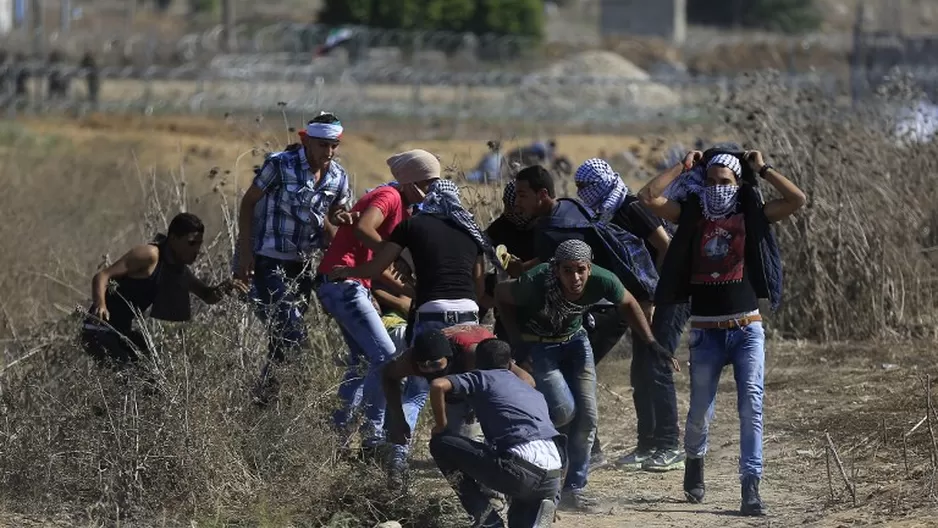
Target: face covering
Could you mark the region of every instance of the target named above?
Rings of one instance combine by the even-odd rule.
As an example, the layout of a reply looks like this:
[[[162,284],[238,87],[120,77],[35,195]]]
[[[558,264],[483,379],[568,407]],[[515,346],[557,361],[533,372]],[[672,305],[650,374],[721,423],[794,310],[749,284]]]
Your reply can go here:
[[[703,207],[704,216],[710,219],[724,218],[735,212],[736,201],[739,187],[735,185],[716,185],[705,188]]]

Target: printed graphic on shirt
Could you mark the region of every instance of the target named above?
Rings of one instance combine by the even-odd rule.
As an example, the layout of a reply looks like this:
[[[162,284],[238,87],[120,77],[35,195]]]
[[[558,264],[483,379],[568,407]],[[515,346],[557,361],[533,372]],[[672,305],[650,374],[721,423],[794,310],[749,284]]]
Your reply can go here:
[[[701,236],[694,257],[694,268],[691,280],[693,284],[722,284],[742,281],[744,272],[745,232],[744,214],[737,214],[724,219],[710,220],[701,220]]]

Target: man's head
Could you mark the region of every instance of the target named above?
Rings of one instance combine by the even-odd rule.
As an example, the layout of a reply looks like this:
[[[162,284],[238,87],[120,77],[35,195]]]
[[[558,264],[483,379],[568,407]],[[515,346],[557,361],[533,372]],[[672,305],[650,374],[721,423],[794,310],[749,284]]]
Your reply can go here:
[[[475,353],[475,363],[477,369],[483,370],[509,369],[511,365],[511,347],[507,342],[494,338],[489,338],[478,343]]]
[[[735,155],[725,153],[716,155],[707,163],[706,172],[706,186],[738,186],[738,181],[742,174],[742,168],[739,160]]]
[[[173,218],[168,227],[166,243],[174,261],[180,264],[189,265],[195,262],[202,246],[204,233],[204,226],[202,222],[196,215],[189,213],[180,213]]]
[[[308,122],[305,129],[299,132],[300,137],[310,166],[314,171],[327,170],[340,143],[344,129],[340,121],[333,113],[323,112]]]
[[[532,165],[521,170],[515,177],[515,204],[519,211],[527,218],[535,218],[549,215],[555,203],[555,190],[553,178],[548,170],[540,165]]]
[[[412,349],[413,359],[417,367],[419,374],[429,379],[433,379],[445,375],[448,371],[453,354],[453,346],[443,332],[439,330],[428,330],[415,337]]]
[[[563,242],[558,246],[552,259],[553,271],[560,283],[566,297],[570,299],[577,299],[583,294],[587,281],[591,273],[592,251],[589,245],[580,240],[571,239]]]
[[[386,161],[392,174],[400,186],[400,191],[406,205],[411,205],[422,201],[430,185],[441,177],[442,169],[439,159],[428,151],[420,149],[415,149],[391,155]]]

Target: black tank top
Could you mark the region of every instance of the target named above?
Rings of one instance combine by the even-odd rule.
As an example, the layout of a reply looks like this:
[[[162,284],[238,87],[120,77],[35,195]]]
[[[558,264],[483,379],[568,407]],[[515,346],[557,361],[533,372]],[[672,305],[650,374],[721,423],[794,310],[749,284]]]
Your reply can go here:
[[[131,330],[133,321],[136,316],[136,312],[143,313],[154,303],[159,287],[159,279],[164,263],[163,248],[156,244],[150,244],[159,248],[158,264],[150,276],[143,278],[136,278],[124,277],[114,280],[118,286],[112,290],[110,286],[105,296],[105,301],[110,317],[107,323],[119,332],[125,333]],[[92,319],[92,324],[102,324]]]

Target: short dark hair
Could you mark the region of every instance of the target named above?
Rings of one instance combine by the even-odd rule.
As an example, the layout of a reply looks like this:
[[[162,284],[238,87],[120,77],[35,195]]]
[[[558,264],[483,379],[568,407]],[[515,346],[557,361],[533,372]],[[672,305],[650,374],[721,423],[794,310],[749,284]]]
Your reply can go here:
[[[336,115],[331,112],[324,112],[319,115],[309,120],[308,123],[315,123],[332,124],[336,123],[340,121]]]
[[[436,361],[445,358],[451,358],[454,354],[452,344],[443,332],[439,330],[430,330],[421,333],[414,338],[412,350],[413,358],[416,362]]]
[[[544,167],[540,165],[531,165],[519,171],[515,177],[515,181],[526,181],[533,191],[537,192],[543,189],[546,189],[549,197],[555,198],[555,187],[553,178],[549,171]]]
[[[203,223],[199,217],[191,213],[179,213],[170,222],[167,232],[169,236],[186,236],[194,233],[203,234],[205,229]]]
[[[496,338],[489,338],[478,343],[475,354],[476,368],[482,370],[509,369],[511,365],[512,355],[511,350],[511,346],[506,342]]]

